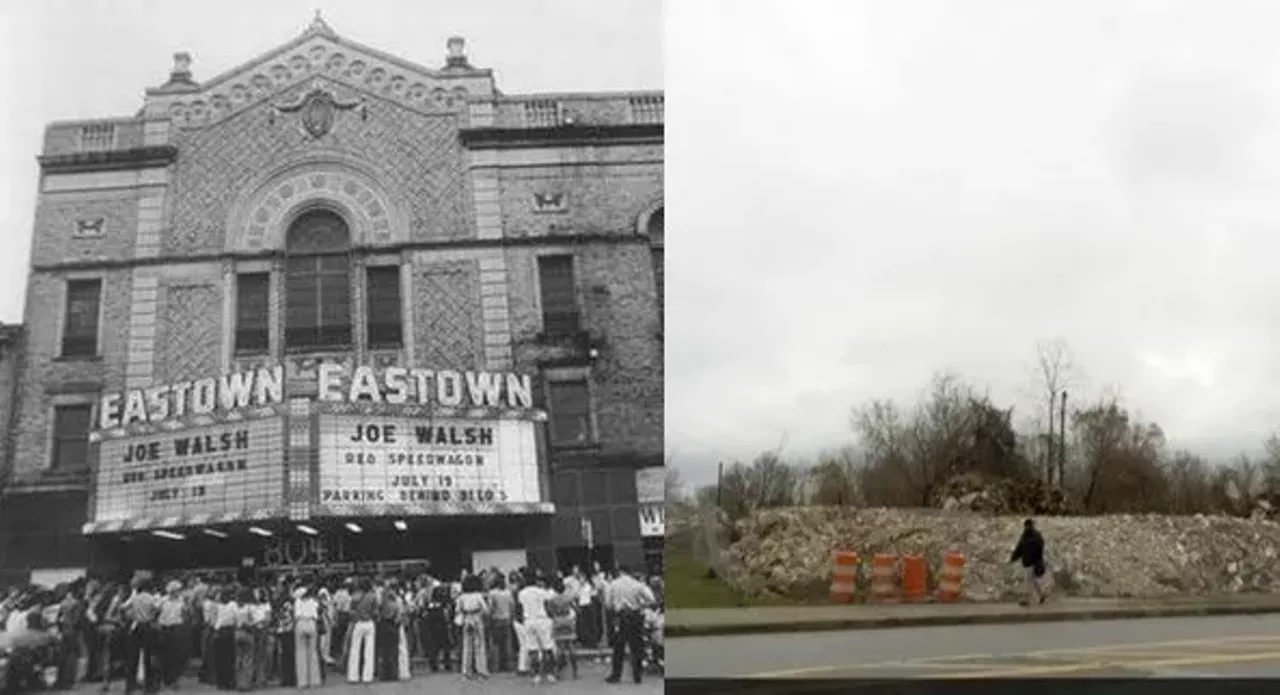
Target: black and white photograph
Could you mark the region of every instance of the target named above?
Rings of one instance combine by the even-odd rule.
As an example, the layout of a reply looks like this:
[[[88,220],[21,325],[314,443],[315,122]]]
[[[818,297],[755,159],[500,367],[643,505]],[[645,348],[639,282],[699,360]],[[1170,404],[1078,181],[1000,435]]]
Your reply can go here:
[[[0,5],[0,85],[5,117],[0,123],[0,601],[0,692],[110,693],[319,690],[337,693],[661,693],[664,667],[664,7],[657,0],[425,3],[397,0],[311,0],[207,2],[16,0]]]

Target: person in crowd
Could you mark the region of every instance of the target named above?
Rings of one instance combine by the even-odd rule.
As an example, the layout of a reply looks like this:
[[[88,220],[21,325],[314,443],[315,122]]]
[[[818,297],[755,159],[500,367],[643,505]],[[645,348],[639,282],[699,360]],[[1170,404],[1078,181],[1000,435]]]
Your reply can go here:
[[[237,608],[234,619],[234,684],[236,691],[247,692],[254,689],[256,675],[256,645],[254,633],[254,605],[255,599],[253,590],[247,587],[240,587],[237,592]]]
[[[58,675],[58,685],[63,688],[71,688],[83,678],[84,667],[82,663],[86,650],[84,633],[87,620],[85,605],[81,597],[84,586],[83,580],[78,580],[65,588],[61,601],[58,607],[57,621],[62,659]]]
[[[358,594],[352,596],[352,622],[349,655],[347,667],[347,679],[349,683],[372,683],[374,679],[374,667],[376,630],[375,623],[379,611],[378,598],[369,580],[365,580],[360,583]]]
[[[426,630],[425,639],[428,665],[432,673],[450,670],[449,644],[450,634],[450,625],[452,621],[450,591],[448,586],[442,583],[434,583],[430,588],[424,611]]]
[[[292,593],[292,583],[286,579],[277,586],[272,603],[272,631],[275,637],[276,647],[273,652],[276,656],[273,673],[278,678],[282,687],[295,688],[297,675],[296,664],[295,626],[293,611],[294,601]]]
[[[315,594],[318,604],[318,615],[317,632],[318,652],[321,666],[319,670],[323,681],[324,665],[330,662],[330,655],[332,650],[331,641],[333,608],[331,591],[321,582],[314,582]]]
[[[320,622],[320,603],[310,587],[305,585],[295,591],[294,613],[295,639],[296,688],[305,689],[317,687],[321,684],[318,637]]]
[[[181,595],[182,586],[180,582],[170,581],[166,587],[165,595],[159,601],[158,627],[160,638],[161,681],[164,687],[175,688],[187,662],[187,641],[185,631],[185,623],[187,603]]]
[[[1022,534],[1010,557],[1010,562],[1021,562],[1026,578],[1026,598],[1018,603],[1025,607],[1035,604],[1043,604],[1046,600],[1046,594],[1040,582],[1046,571],[1044,556],[1045,541],[1035,526],[1034,520],[1026,518]]]
[[[354,586],[352,578],[348,578],[337,584],[333,596],[333,627],[330,642],[332,651],[328,656],[330,664],[346,664],[348,659],[349,629],[351,621],[352,597],[350,589]]]
[[[486,631],[490,672],[507,672],[512,668],[511,655],[514,636],[512,628],[512,619],[514,611],[514,597],[507,587],[505,578],[497,572],[491,580],[492,584],[488,592],[489,612]]]
[[[571,594],[575,600],[575,612],[577,616],[577,624],[576,628],[580,644],[592,648],[598,644],[598,639],[592,642],[592,635],[598,631],[599,618],[598,613],[595,609],[595,591],[592,583],[581,566],[576,566],[571,576],[573,589]]]
[[[399,629],[402,608],[394,579],[389,578],[381,584],[378,600],[377,619],[375,630],[375,639],[377,659],[377,678],[382,681],[395,681],[399,679]]]
[[[220,591],[217,603],[216,616],[213,623],[215,632],[213,647],[214,681],[219,690],[235,690],[236,686],[235,672],[236,668],[236,630],[240,608],[232,588],[226,587]]]
[[[210,685],[218,685],[215,643],[217,632],[218,615],[220,608],[220,595],[219,590],[211,587],[206,592],[201,607],[203,618],[200,677],[201,682]]]
[[[411,608],[410,630],[413,634],[413,655],[417,657],[428,658],[428,638],[426,609],[430,601],[432,587],[430,577],[424,574],[417,577],[413,584]]]
[[[250,611],[251,620],[250,628],[254,641],[254,649],[253,680],[255,688],[265,688],[273,679],[272,670],[275,647],[275,635],[272,628],[272,614],[268,591],[260,587],[255,589]]]
[[[102,680],[101,693],[109,692],[112,675],[116,670],[114,664],[124,658],[125,654],[124,636],[128,628],[124,613],[124,603],[128,596],[128,589],[124,586],[115,586],[103,594],[109,595],[98,622],[99,642],[102,651],[100,657]]]
[[[605,608],[615,617],[613,621],[617,633],[612,639],[613,648],[610,674],[605,682],[616,683],[621,679],[624,654],[629,650],[633,679],[636,684],[642,683],[644,651],[644,609],[654,603],[654,597],[649,587],[638,579],[638,571],[623,571],[611,582],[606,593],[608,603]]]
[[[469,575],[462,580],[462,592],[457,600],[455,608],[461,630],[461,672],[466,679],[487,678],[489,674],[486,639],[486,618],[490,613],[490,608],[484,592],[482,580],[476,575]]]
[[[552,595],[548,589],[546,577],[539,573],[534,575],[532,583],[522,587],[516,597],[525,633],[525,646],[530,658],[530,665],[534,674],[534,683],[538,684],[544,681],[555,682],[554,665],[555,646],[553,638],[553,625],[546,606]]]
[[[126,694],[131,693],[135,687],[141,686],[146,692],[157,692],[160,684],[157,649],[158,643],[157,622],[159,615],[159,601],[150,590],[151,580],[139,578],[132,583],[133,592],[125,602],[123,608],[125,621],[128,627],[126,633]]]
[[[520,592],[524,587],[523,572],[514,572],[509,575],[510,590],[513,606],[513,632],[516,643],[516,675],[528,675],[530,671],[528,643],[528,638],[524,620],[517,598]]]
[[[665,660],[664,637],[665,624],[664,607],[662,599],[655,597],[655,604],[645,610],[645,625],[652,658],[655,664],[660,670],[663,666]]]
[[[398,629],[397,672],[398,680],[405,681],[410,680],[412,676],[411,663],[411,652],[409,636],[412,632],[411,624],[412,614],[412,601],[413,597],[410,583],[406,582],[397,586],[397,595],[400,606],[400,611],[398,619]]]
[[[602,641],[606,641],[612,633],[611,626],[611,617],[606,607],[607,601],[605,594],[610,578],[599,562],[595,562],[592,566],[590,581],[592,585],[594,598],[592,631],[591,636],[593,640],[590,646],[599,646]]]
[[[552,621],[553,639],[558,657],[557,661],[556,674],[562,673],[564,666],[568,666],[574,681],[579,678],[575,644],[578,638],[577,633],[576,591],[580,590],[580,586],[574,586],[564,580],[558,580],[552,588],[553,594],[547,603],[547,609]]]

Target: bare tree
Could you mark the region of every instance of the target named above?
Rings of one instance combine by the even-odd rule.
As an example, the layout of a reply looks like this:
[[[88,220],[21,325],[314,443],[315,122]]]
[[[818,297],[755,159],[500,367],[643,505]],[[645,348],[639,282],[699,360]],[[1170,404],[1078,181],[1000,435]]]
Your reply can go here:
[[[1047,413],[1047,426],[1044,436],[1044,467],[1046,484],[1054,485],[1056,468],[1056,484],[1061,486],[1065,477],[1064,462],[1060,459],[1055,462],[1055,411],[1060,405],[1061,394],[1074,385],[1075,366],[1069,346],[1063,338],[1038,342],[1036,346],[1037,358],[1035,374],[1039,395],[1037,399],[1039,412]]]

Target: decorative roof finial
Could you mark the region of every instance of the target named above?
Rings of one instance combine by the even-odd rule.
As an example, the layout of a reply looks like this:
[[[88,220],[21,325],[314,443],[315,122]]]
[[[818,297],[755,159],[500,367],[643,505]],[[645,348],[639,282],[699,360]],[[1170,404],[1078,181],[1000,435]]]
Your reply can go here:
[[[191,69],[192,58],[188,52],[179,52],[174,54],[173,59],[173,65],[168,82],[163,86],[168,87],[194,87],[199,85],[193,80]]]
[[[465,39],[461,37],[455,36],[448,39],[447,44],[446,68],[452,68],[471,69],[465,53]]]
[[[324,20],[319,9],[316,9],[314,18],[306,31],[307,34],[314,34],[333,35],[334,31]]]

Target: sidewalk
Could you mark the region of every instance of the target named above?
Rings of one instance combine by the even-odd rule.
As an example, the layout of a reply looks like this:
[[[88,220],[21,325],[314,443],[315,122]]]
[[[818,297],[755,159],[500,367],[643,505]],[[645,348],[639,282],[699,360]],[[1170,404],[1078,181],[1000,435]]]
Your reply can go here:
[[[1157,599],[1116,599],[1050,598],[1047,604],[1026,608],[1013,604],[974,603],[868,604],[813,606],[782,606],[700,609],[675,609],[667,612],[665,634],[671,637],[689,637],[765,633],[806,632],[911,627],[1090,620],[1280,613],[1280,594],[1252,594],[1214,597],[1177,597]]]

